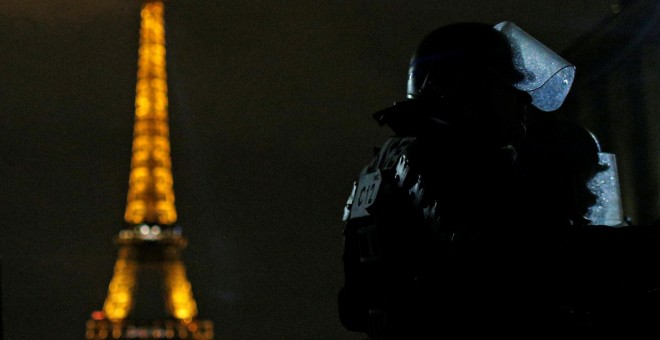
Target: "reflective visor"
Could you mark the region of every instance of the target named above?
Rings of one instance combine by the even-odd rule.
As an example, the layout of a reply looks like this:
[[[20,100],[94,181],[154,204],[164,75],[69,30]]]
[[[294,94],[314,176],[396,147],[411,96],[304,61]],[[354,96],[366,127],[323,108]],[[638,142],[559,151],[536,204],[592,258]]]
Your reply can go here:
[[[587,184],[590,191],[597,197],[595,204],[590,207],[585,218],[589,219],[593,225],[621,226],[624,225],[624,220],[616,159],[615,154],[599,152],[599,162],[604,169],[595,175]]]
[[[513,23],[504,21],[493,27],[502,33],[510,43],[513,54],[514,66],[525,78],[513,85],[518,89],[529,93],[532,98],[532,104],[539,109],[545,111],[553,111],[561,106],[570,89],[574,79],[575,67],[549,48],[528,34]]]

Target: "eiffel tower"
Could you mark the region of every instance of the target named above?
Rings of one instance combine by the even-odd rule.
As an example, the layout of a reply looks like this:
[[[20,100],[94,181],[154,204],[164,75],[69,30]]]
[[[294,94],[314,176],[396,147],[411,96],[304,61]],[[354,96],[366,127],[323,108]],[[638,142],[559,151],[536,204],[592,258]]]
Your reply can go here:
[[[211,321],[197,319],[197,307],[181,256],[187,242],[176,223],[177,217],[171,169],[165,48],[164,7],[162,0],[144,0],[142,4],[133,143],[130,175],[125,216],[126,226],[114,240],[119,249],[113,275],[102,311],[95,311],[87,322],[86,339],[213,339],[213,325]],[[154,320],[140,320],[130,316],[134,310],[139,277],[146,272],[157,272],[163,284],[166,317]],[[160,287],[141,287],[140,293],[150,289],[160,289]]]

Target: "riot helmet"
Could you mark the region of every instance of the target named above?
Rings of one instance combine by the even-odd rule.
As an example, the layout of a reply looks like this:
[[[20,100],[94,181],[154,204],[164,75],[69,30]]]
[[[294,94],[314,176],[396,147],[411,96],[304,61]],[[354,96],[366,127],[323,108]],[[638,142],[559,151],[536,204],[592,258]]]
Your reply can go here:
[[[532,96],[532,105],[544,111],[553,111],[561,105],[572,84],[575,67],[511,22],[503,22],[493,26],[481,23],[461,23],[449,25],[437,29],[424,38],[414,53],[409,66],[407,93],[408,99],[432,99],[445,98],[480,90],[477,85],[489,78],[494,78]]]
[[[600,146],[594,134],[586,128],[572,122],[559,120],[542,120],[538,122],[532,121],[525,139],[515,145],[518,155],[516,166],[518,173],[522,216],[536,223],[551,223],[558,224],[562,221],[569,221],[573,225],[593,224],[614,226],[623,224],[623,219],[615,155],[601,152]]]

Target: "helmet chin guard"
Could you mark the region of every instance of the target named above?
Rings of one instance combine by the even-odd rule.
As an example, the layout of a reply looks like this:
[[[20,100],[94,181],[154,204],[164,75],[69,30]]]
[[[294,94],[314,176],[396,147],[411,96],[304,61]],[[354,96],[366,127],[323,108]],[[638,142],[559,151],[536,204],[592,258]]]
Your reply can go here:
[[[492,27],[503,34],[509,42],[512,50],[514,67],[524,78],[513,85],[518,89],[527,92],[532,98],[532,105],[543,111],[552,111],[558,109],[562,104],[570,89],[573,82],[575,71],[575,66],[571,64],[546,46],[528,34],[513,23],[505,21]]]

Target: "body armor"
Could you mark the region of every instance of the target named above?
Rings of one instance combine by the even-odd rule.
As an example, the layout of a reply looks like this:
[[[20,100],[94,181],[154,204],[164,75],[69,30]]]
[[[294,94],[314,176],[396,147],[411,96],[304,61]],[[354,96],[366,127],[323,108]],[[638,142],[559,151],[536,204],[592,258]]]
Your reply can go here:
[[[456,310],[462,305],[457,301],[441,303],[441,296],[464,284],[464,276],[453,272],[461,268],[461,261],[471,262],[469,258],[461,255],[480,242],[470,238],[505,217],[507,199],[501,195],[494,197],[505,186],[510,185],[503,174],[509,171],[513,163],[510,149],[482,149],[466,141],[448,125],[436,124],[436,132],[429,135],[392,137],[387,140],[371,162],[360,173],[345,207],[344,217],[346,221],[344,263],[346,275],[346,283],[340,294],[340,317],[347,329],[369,333],[371,339],[396,339],[427,330],[426,326],[434,324],[430,319],[441,315],[449,320],[465,313]],[[501,165],[500,171],[480,172],[484,163]],[[472,185],[465,185],[465,178],[473,178]],[[479,210],[479,217],[474,212],[475,208]]]

